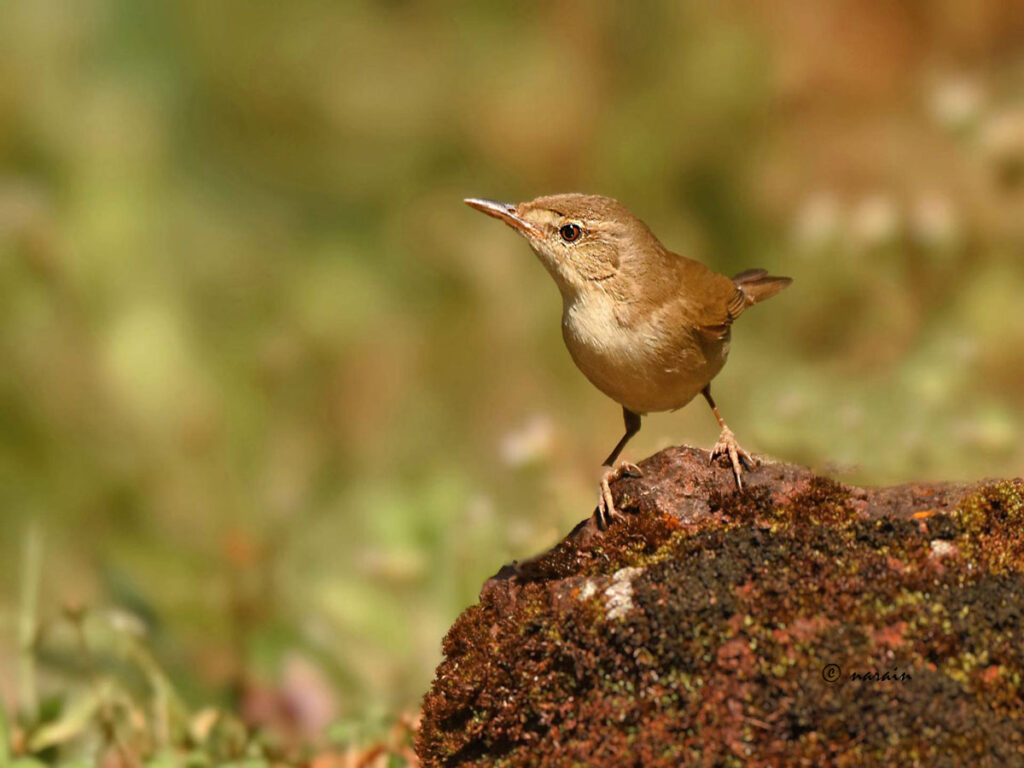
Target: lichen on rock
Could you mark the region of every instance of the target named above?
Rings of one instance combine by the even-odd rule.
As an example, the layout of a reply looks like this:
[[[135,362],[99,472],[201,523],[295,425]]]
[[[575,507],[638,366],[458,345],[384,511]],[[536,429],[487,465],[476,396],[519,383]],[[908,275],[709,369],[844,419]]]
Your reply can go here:
[[[623,478],[614,488],[626,518],[602,533],[587,521],[540,558],[504,568],[483,587],[479,603],[463,612],[444,640],[444,659],[426,699],[417,750],[427,766],[586,766],[769,765],[1024,764],[1024,485],[1018,480],[973,487],[913,485],[871,490],[848,487],[790,465],[766,465],[749,476],[747,489],[733,492],[726,470],[707,466],[706,454],[690,449],[668,449],[643,462],[644,478]]]

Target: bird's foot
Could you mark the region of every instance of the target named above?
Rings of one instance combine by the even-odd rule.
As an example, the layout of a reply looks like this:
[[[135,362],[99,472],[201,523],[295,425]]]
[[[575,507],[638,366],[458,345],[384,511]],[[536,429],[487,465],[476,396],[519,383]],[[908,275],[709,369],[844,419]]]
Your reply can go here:
[[[597,507],[594,513],[598,527],[602,530],[606,529],[611,519],[620,519],[624,516],[616,508],[610,486],[611,482],[624,476],[635,477],[643,477],[643,471],[633,463],[622,461],[613,468],[607,468],[600,482],[600,493]]]
[[[710,454],[710,462],[714,462],[717,457],[725,455],[729,457],[738,489],[742,489],[741,473],[743,468],[751,470],[757,465],[757,461],[747,452],[739,446],[733,433],[728,427],[724,427],[718,441],[713,448]]]

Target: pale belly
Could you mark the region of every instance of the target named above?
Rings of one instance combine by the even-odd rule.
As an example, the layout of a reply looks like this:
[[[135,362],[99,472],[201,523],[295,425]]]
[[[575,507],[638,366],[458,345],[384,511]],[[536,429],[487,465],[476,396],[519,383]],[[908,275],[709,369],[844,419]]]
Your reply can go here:
[[[621,328],[611,314],[566,310],[563,317],[563,338],[576,365],[598,389],[626,408],[639,414],[677,409],[687,404],[716,376],[725,363],[729,346],[728,336],[720,341],[710,341],[691,331],[668,332],[652,323],[637,328]]]

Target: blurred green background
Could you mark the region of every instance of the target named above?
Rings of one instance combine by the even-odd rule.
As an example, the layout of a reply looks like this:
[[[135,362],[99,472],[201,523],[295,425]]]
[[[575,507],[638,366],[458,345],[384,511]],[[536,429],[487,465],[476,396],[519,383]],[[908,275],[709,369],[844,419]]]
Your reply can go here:
[[[564,190],[603,193],[625,201],[670,246],[729,274],[756,266],[796,278],[792,288],[737,323],[730,363],[715,382],[716,400],[744,447],[867,483],[1019,475],[1024,464],[1024,22],[1016,0],[929,1],[579,2],[177,2],[6,0],[0,26],[0,693],[31,727],[33,701],[89,684],[71,627],[85,624],[92,662],[134,691],[120,635],[136,637],[186,707],[231,706],[248,722],[317,730],[416,709],[433,671],[445,630],[500,564],[544,549],[594,508],[600,461],[621,434],[621,411],[578,374],[561,342],[559,292],[520,237],[460,203],[467,195],[515,201]],[[625,453],[635,461],[670,443],[713,444],[719,429],[701,401],[673,414],[652,416]],[[296,694],[298,715],[278,711]]]

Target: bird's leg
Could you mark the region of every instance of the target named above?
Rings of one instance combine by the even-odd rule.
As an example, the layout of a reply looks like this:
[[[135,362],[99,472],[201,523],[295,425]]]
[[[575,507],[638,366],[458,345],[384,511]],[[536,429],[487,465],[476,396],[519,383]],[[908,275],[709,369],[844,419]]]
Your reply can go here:
[[[623,414],[625,429],[625,433],[609,455],[603,462],[604,466],[611,467],[620,453],[628,442],[641,428],[641,416],[623,406]]]
[[[641,416],[623,406],[623,415],[626,432],[603,463],[607,468],[600,482],[600,493],[595,515],[598,525],[602,529],[606,528],[610,519],[621,517],[621,513],[616,509],[610,486],[611,482],[623,476],[641,477],[643,473],[638,466],[632,463],[623,461],[615,465],[615,461],[628,441],[641,429]]]
[[[742,489],[741,471],[744,466],[748,471],[756,465],[756,460],[738,445],[734,435],[720,414],[710,392],[710,385],[706,385],[702,392],[722,429],[721,434],[710,455],[710,461],[714,461],[718,456],[727,455],[731,462],[737,488]]]

